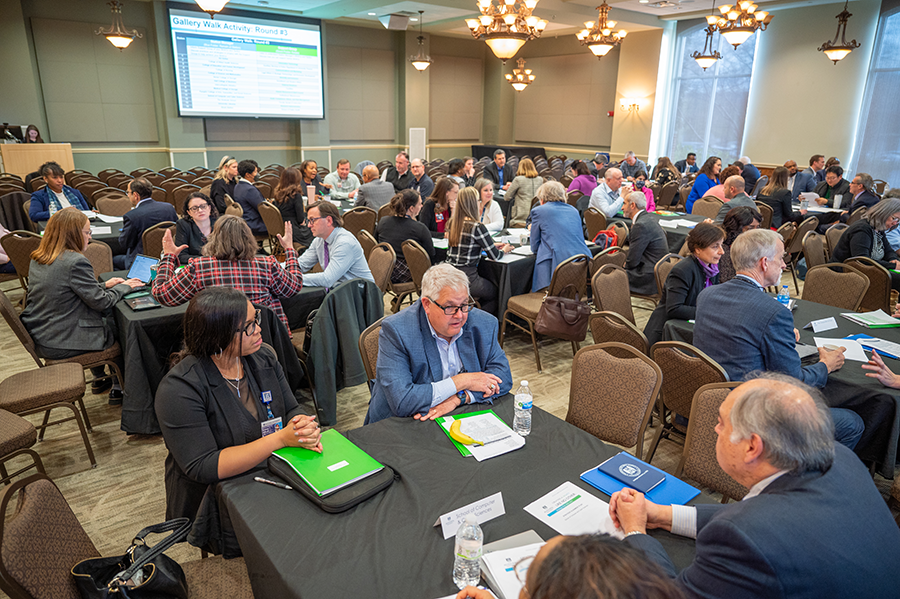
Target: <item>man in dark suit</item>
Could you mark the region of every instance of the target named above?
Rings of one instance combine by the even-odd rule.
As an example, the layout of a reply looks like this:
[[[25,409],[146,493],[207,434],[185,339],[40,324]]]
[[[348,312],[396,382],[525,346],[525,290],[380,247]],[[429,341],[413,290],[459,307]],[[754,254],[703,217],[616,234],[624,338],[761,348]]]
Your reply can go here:
[[[646,212],[646,196],[641,192],[633,192],[626,197],[623,206],[623,213],[626,218],[631,218],[633,223],[629,238],[629,249],[624,267],[628,275],[630,292],[644,295],[651,295],[657,292],[654,270],[655,264],[668,253],[668,243],[665,233],[656,220]]]
[[[392,416],[411,417],[420,420],[433,420],[450,412],[460,405],[477,402],[492,403],[494,399],[508,393],[512,386],[512,377],[507,357],[498,344],[498,322],[495,317],[469,304],[469,281],[464,273],[446,262],[430,267],[423,277],[421,299],[408,308],[384,319],[379,338],[378,367],[365,424],[373,423]]]
[[[809,167],[802,172],[804,172],[811,175],[816,183],[818,183],[825,180],[825,156],[817,154],[812,156],[809,161]]]
[[[482,176],[492,181],[494,188],[507,190],[515,176],[515,172],[511,165],[506,165],[506,156],[505,151],[501,149],[496,149],[493,154],[493,162],[489,164],[483,169]]]
[[[134,207],[123,216],[123,227],[119,236],[119,244],[126,254],[114,256],[114,268],[121,270],[129,268],[137,255],[143,253],[142,234],[149,228],[159,223],[168,221],[175,222],[179,219],[173,206],[166,202],[159,202],[152,199],[152,184],[145,178],[139,177],[132,180],[127,186],[126,194]]]
[[[696,164],[696,154],[690,151],[685,159],[677,161],[674,165],[679,172],[680,173],[692,173],[699,172],[699,168]]]
[[[821,206],[825,206],[830,208],[843,207],[849,207],[850,203],[849,183],[842,176],[844,172],[842,167],[838,165],[834,165],[826,168],[825,181],[818,183],[814,190],[818,197],[815,201]]]
[[[243,210],[243,216],[254,235],[264,235],[268,232],[257,207],[266,200],[263,195],[253,184],[260,168],[255,160],[244,160],[238,163],[238,174],[240,178],[234,188],[234,201],[238,203]]]
[[[848,187],[851,198],[847,201],[845,205],[849,206],[848,211],[850,213],[859,208],[864,206],[868,208],[873,206],[881,200],[875,193],[871,191],[874,186],[874,181],[871,175],[867,173],[857,173],[850,183]],[[843,214],[841,220],[846,220]]]
[[[707,288],[698,295],[693,343],[723,367],[731,380],[735,381],[754,371],[776,371],[785,373],[817,388],[825,387],[829,373],[840,368],[844,363],[843,347],[839,350],[818,349],[819,363],[802,368],[795,344],[798,337],[791,312],[775,299],[764,292],[764,288],[779,284],[784,266],[784,246],[780,235],[768,229],[758,229],[741,233],[732,245],[731,256],[737,277],[725,283]],[[834,408],[835,434],[838,441],[852,449],[861,437],[864,427],[862,420],[856,413],[846,409]]]
[[[832,441],[832,422],[819,393],[789,376],[768,374],[733,389],[719,408],[716,453],[720,468],[749,491],[741,502],[723,505],[661,506],[646,500],[643,495],[627,488],[612,495],[609,513],[626,535],[624,542],[641,550],[676,578],[675,582],[689,598],[768,599],[805,599],[895,596],[900,585],[900,532],[865,467],[853,453]],[[651,528],[661,528],[696,539],[696,555],[693,562],[678,574],[662,546],[645,532]]]
[[[391,183],[396,193],[408,188],[412,185],[414,178],[413,174],[410,170],[410,162],[408,154],[402,151],[395,157],[395,165],[387,168],[385,172],[385,181]]]

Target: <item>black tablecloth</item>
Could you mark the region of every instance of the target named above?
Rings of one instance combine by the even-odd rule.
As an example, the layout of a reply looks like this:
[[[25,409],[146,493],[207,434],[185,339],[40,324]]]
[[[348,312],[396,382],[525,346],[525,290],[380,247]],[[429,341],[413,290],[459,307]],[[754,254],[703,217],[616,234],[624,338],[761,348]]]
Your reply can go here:
[[[477,160],[486,157],[493,159],[494,150],[501,149],[505,151],[507,158],[514,156],[528,156],[533,159],[539,156],[547,156],[544,147],[507,146],[485,145],[471,145],[472,156]]]
[[[662,227],[666,235],[670,252],[675,253],[679,253],[685,242],[692,228],[679,225],[676,229]],[[648,213],[658,222],[662,220],[668,221],[685,219],[698,223],[703,221],[706,217],[702,217],[688,214],[679,216],[665,216],[654,213]],[[610,225],[616,222],[624,222],[630,229],[632,225],[632,220],[618,215],[607,219]]]
[[[866,377],[860,362],[847,360],[841,369],[830,374],[826,385],[822,391],[829,406],[853,409],[863,418],[866,428],[855,450],[862,460],[874,463],[878,473],[889,479],[893,479],[900,436],[900,390],[886,388],[873,378]],[[840,338],[856,334],[865,334],[900,344],[900,329],[868,329],[840,316],[844,310],[799,299],[794,315],[795,326],[800,330],[802,344],[815,345],[813,337]],[[693,324],[682,320],[669,320],[664,327],[664,339],[693,343]],[[839,328],[813,335],[812,329],[802,329],[811,321],[834,316]],[[896,372],[900,371],[900,361],[885,358],[886,365]]]
[[[456,592],[452,579],[454,539],[444,540],[440,528],[431,526],[440,515],[501,491],[506,514],[482,525],[486,544],[533,528],[546,541],[557,533],[523,510],[524,506],[569,480],[585,491],[608,501],[608,496],[579,480],[579,475],[620,451],[536,407],[533,412],[533,429],[523,449],[482,462],[462,457],[436,423],[394,418],[348,432],[347,437],[379,461],[391,466],[402,477],[385,491],[340,515],[324,513],[300,494],[253,482],[253,473],[219,484],[220,504],[226,507],[243,552],[256,597],[304,598],[394,597],[431,599]],[[662,531],[650,532],[663,543],[678,568],[687,566],[694,556],[694,541]],[[495,406],[498,416],[511,425],[513,408],[510,395]],[[467,406],[461,410],[481,409],[485,406]],[[712,502],[701,494],[696,502]]]

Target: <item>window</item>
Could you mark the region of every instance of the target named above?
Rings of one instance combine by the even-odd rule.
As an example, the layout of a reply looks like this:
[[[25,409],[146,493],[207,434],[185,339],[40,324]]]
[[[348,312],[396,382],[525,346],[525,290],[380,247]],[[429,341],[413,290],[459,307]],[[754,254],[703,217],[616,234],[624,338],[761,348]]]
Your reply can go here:
[[[855,143],[853,164],[855,172],[866,172],[878,179],[883,179],[896,185],[900,184],[900,139],[896,131],[896,102],[900,94],[900,9],[883,14],[879,22],[874,50],[871,60]]]
[[[706,36],[705,23],[679,33],[675,58],[675,73],[668,154],[674,160],[683,158],[689,152],[696,152],[701,164],[707,156],[716,155],[722,158],[724,164],[730,163],[740,155],[754,59],[758,37],[756,33],[735,49],[718,33],[714,34],[713,44],[723,57],[704,72],[690,55],[695,51],[702,51]]]

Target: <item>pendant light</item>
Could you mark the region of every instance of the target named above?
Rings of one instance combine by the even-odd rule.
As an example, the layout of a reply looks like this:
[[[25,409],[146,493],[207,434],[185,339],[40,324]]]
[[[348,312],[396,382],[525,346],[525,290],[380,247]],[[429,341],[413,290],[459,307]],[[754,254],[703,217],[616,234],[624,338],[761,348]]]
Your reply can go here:
[[[860,47],[860,44],[854,39],[849,42],[845,41],[846,27],[847,23],[852,14],[848,12],[848,0],[846,0],[844,10],[836,16],[839,22],[836,34],[834,40],[824,42],[818,49],[818,51],[824,52],[828,59],[832,60],[835,65],[849,54],[854,49]],[[838,43],[838,37],[840,37],[840,43]]]
[[[418,53],[414,56],[409,57],[409,60],[417,71],[422,72],[426,70],[433,62],[429,55],[425,53],[424,44],[425,39],[422,34],[423,18],[424,11],[419,10],[420,17],[419,18],[420,32],[417,38],[418,46]]]
[[[117,0],[112,0],[107,4],[110,6],[113,17],[112,26],[108,29],[99,28],[94,35],[104,35],[109,42],[121,51],[129,46],[135,37],[142,38],[142,34],[135,30],[127,30],[123,24],[122,9],[123,4]]]

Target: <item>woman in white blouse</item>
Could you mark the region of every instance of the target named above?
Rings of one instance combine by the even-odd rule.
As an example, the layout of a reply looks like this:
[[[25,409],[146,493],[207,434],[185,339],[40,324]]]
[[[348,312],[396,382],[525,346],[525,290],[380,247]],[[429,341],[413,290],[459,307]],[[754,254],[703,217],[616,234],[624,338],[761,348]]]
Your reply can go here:
[[[481,221],[491,234],[498,232],[504,228],[504,218],[500,205],[493,198],[494,189],[491,181],[483,178],[477,180],[474,186],[479,194],[479,205],[481,216]]]

